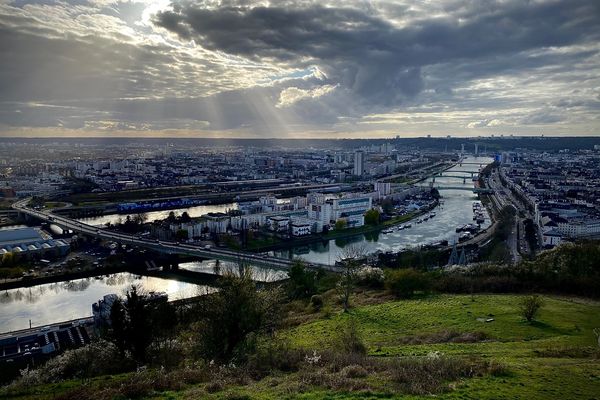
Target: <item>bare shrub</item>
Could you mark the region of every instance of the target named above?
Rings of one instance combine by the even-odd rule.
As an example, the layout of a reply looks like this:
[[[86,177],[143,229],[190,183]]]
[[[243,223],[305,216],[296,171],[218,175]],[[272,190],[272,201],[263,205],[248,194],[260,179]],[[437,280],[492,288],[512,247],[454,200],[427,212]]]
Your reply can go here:
[[[459,332],[455,330],[443,330],[438,332],[427,334],[407,336],[400,338],[400,343],[405,344],[423,344],[446,343],[474,343],[483,341],[489,339],[489,336],[484,332],[479,331],[471,332]]]
[[[36,369],[27,369],[22,371],[21,377],[10,385],[15,388],[21,387],[28,387],[33,385],[57,382],[66,379],[71,379],[75,378],[86,379],[93,376],[121,372],[132,366],[127,360],[122,360],[117,349],[112,343],[100,340],[77,349],[70,350],[50,360]]]
[[[286,372],[291,372],[299,370],[301,364],[304,363],[307,352],[303,349],[294,348],[288,341],[277,338],[263,338],[257,344],[254,353],[248,356],[245,368],[250,376],[255,379],[260,379],[274,370]]]
[[[507,372],[499,365],[478,361],[446,356],[435,353],[426,357],[411,357],[403,358],[392,361],[391,366],[392,379],[399,387],[403,391],[408,393],[421,395],[441,393],[448,390],[447,382],[456,380],[462,378],[467,378],[492,373],[496,374]]]
[[[360,365],[348,365],[341,370],[341,374],[347,378],[362,378],[367,377],[368,373],[366,369]]]
[[[209,393],[214,393],[222,391],[224,389],[224,385],[223,382],[219,381],[212,381],[206,385],[205,390]]]
[[[310,306],[313,311],[319,311],[322,309],[324,302],[322,296],[318,295],[312,295],[310,299]]]
[[[539,350],[535,350],[536,355],[540,357],[557,358],[585,358],[600,359],[600,350],[596,348],[590,347],[564,347],[560,348],[551,348]]]
[[[334,339],[333,344],[333,349],[340,353],[351,354],[355,354],[363,356],[367,354],[367,348],[363,341],[361,336],[357,329],[356,324],[351,319],[341,330],[337,338]]]

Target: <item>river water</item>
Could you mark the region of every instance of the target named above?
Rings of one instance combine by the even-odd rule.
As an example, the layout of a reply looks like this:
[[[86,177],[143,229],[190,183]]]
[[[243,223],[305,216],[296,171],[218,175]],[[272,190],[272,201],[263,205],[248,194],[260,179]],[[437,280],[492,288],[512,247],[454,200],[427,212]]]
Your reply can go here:
[[[197,217],[212,212],[226,212],[227,210],[238,209],[238,203],[226,203],[227,204],[193,206],[194,207],[171,210],[166,210],[146,212],[147,222],[149,222],[166,219],[172,211],[177,215],[181,215],[183,212],[187,212],[191,218]],[[95,226],[102,226],[108,223],[114,224],[120,221],[124,221],[127,215],[136,215],[136,213],[127,213],[123,214],[109,214],[101,216],[78,219],[80,221]]]
[[[152,277],[142,277],[128,273],[120,273],[105,277],[89,278],[11,290],[0,293],[0,332],[28,328],[30,318],[34,326],[48,324],[91,315],[91,304],[110,293],[122,294],[133,284],[137,284],[147,291],[165,291],[171,300],[193,296],[208,291],[209,287]],[[443,204],[437,208],[435,217],[418,225],[412,220],[412,228],[387,234],[379,233],[365,234],[346,239],[336,239],[275,253],[281,257],[301,257],[308,261],[332,265],[339,258],[343,248],[352,243],[362,243],[368,252],[397,250],[426,244],[446,239],[451,243],[458,239],[455,230],[457,226],[473,222],[472,203],[477,197],[470,190],[440,190]],[[469,176],[464,184],[462,179],[437,177],[435,184],[463,188],[473,188],[473,183],[468,174],[454,171],[479,171],[479,165],[468,164],[454,167],[447,172],[452,175]],[[221,212],[237,208],[237,203],[218,205],[200,206],[177,210],[172,210],[179,214],[186,211],[193,217],[212,212]],[[285,272],[252,268],[253,277],[260,281],[272,281],[286,277]],[[181,268],[215,274],[215,260],[208,260],[200,262],[182,263]],[[125,215],[115,214],[81,220],[94,225],[102,225],[108,222],[116,222]],[[146,213],[149,221],[167,218],[171,210]],[[493,161],[489,158],[471,158],[466,161],[487,164]],[[221,271],[234,268],[226,263],[220,263]],[[482,227],[490,225],[487,220]],[[422,183],[428,186],[430,180]]]
[[[458,240],[458,235],[455,230],[457,226],[473,223],[472,203],[478,198],[472,191],[456,189],[440,190],[442,204],[435,209],[436,216],[419,224],[412,220],[412,228],[385,234],[381,232],[359,235],[351,238],[341,239],[333,239],[325,243],[317,243],[289,250],[277,252],[276,255],[287,258],[292,257],[301,257],[307,261],[331,265],[340,258],[344,247],[350,244],[357,244],[364,248],[369,254],[378,251],[398,251],[402,249],[424,245],[447,239],[450,244]],[[470,174],[454,171],[472,171],[476,172],[480,169],[479,165],[465,164],[461,166],[457,165],[445,172],[450,175],[467,177],[466,182],[459,178],[450,178],[436,177],[434,185],[469,189],[474,187]],[[492,162],[492,158],[482,157],[472,157],[464,161],[479,163],[486,165]],[[486,229],[491,223],[487,218],[481,226]],[[421,184],[429,186],[431,178]]]
[[[0,333],[29,327],[29,319],[34,327],[52,323],[91,316],[91,305],[105,295],[112,293],[122,295],[133,285],[138,285],[146,291],[159,291],[166,292],[171,300],[186,298],[205,293],[211,289],[209,287],[171,280],[153,277],[141,276],[129,273],[117,273],[106,276],[80,279],[70,281],[39,285],[27,288],[13,289],[0,292]]]

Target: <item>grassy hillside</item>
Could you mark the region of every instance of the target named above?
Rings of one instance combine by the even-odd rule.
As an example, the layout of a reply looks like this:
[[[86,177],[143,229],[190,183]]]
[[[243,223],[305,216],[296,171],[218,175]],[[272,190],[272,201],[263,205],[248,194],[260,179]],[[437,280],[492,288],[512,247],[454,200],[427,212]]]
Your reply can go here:
[[[275,371],[258,380],[236,377],[236,370],[224,370],[209,378],[187,379],[183,372],[161,373],[163,379],[175,381],[154,389],[151,395],[146,392],[140,397],[162,399],[339,399],[422,398],[398,386],[393,369],[381,367],[380,363],[389,360],[430,360],[434,351],[435,357],[450,357],[442,367],[452,368],[456,360],[477,360],[474,365],[486,363],[495,367],[447,381],[435,397],[445,399],[594,399],[600,397],[600,360],[593,329],[600,326],[600,303],[570,298],[544,297],[544,306],[536,321],[531,324],[523,321],[518,312],[519,296],[509,295],[436,295],[414,300],[395,300],[380,292],[359,293],[354,299],[356,306],[349,314],[341,313],[332,296],[325,296],[327,305],[322,312],[311,313],[299,301],[288,313],[288,327],[279,334],[293,348],[302,348],[306,354],[326,355],[327,348],[334,345],[341,331],[352,322],[367,348],[368,357],[361,362],[364,367],[352,365],[337,369],[334,362],[322,367],[306,367],[290,372]],[[152,377],[136,374],[125,374],[116,376],[96,378],[86,384],[87,391],[68,392],[82,382],[71,381],[10,392],[8,397],[47,399],[62,395],[66,398],[88,397],[92,393],[94,398],[114,398],[111,392],[100,388],[137,384]],[[428,363],[416,365],[415,375],[431,367]],[[129,397],[136,397],[134,389]]]

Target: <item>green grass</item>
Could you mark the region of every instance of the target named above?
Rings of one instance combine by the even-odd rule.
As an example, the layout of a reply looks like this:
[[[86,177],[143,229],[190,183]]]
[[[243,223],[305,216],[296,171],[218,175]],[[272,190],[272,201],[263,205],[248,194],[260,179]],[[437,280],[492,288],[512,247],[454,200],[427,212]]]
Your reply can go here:
[[[507,366],[511,373],[508,377],[484,377],[462,381],[453,391],[437,397],[452,399],[541,399],[572,398],[591,399],[600,398],[600,361],[596,359],[548,358],[539,357],[537,350],[595,346],[596,340],[592,330],[600,326],[600,304],[557,297],[544,297],[545,303],[536,322],[530,324],[523,321],[518,312],[518,295],[475,295],[473,302],[470,296],[440,295],[414,300],[396,301],[356,308],[350,314],[340,314],[296,327],[288,331],[288,336],[296,345],[318,349],[334,338],[337,331],[349,320],[353,319],[372,356],[396,356],[425,355],[432,351],[440,351],[446,354],[465,356],[474,355],[499,361]],[[491,339],[485,342],[464,344],[452,343],[405,345],[401,344],[401,337],[439,331],[450,328],[461,332],[484,331]],[[478,318],[494,318],[494,322],[481,322]]]
[[[281,332],[295,346],[322,351],[348,321],[353,320],[372,357],[401,357],[415,355],[425,355],[433,351],[461,357],[475,356],[500,363],[507,367],[508,372],[499,376],[485,375],[453,382],[451,390],[434,397],[444,399],[600,399],[600,360],[591,357],[575,358],[566,353],[543,358],[540,353],[547,349],[593,348],[597,343],[592,329],[600,327],[600,303],[587,300],[545,296],[542,310],[534,323],[525,323],[518,313],[519,296],[509,295],[434,295],[412,300],[393,300],[378,293],[365,292],[353,298],[357,306],[348,314],[341,313],[330,295],[325,298],[334,312],[326,314],[306,314],[306,322]],[[181,390],[157,393],[152,399],[190,399],[194,398],[219,399],[242,398],[261,399],[406,399],[425,398],[412,395],[402,395],[386,384],[385,377],[373,374],[363,379],[371,385],[372,391],[342,392],[302,384],[300,374],[278,372],[257,382],[252,381],[242,385],[230,385],[216,393],[206,393],[206,384],[190,385]],[[453,330],[461,332],[484,332],[490,339],[475,343],[445,343],[410,345],[403,344],[402,337],[435,333],[443,330]],[[39,389],[33,398],[46,399],[74,386],[77,382],[72,381],[56,385],[47,385]],[[92,384],[101,387],[103,382],[118,380],[123,376],[95,378]],[[483,322],[482,319],[494,318],[493,322]],[[297,311],[302,318],[304,311]]]
[[[55,208],[59,208],[64,207],[68,204],[64,202],[45,202],[44,205],[44,207],[50,209]]]

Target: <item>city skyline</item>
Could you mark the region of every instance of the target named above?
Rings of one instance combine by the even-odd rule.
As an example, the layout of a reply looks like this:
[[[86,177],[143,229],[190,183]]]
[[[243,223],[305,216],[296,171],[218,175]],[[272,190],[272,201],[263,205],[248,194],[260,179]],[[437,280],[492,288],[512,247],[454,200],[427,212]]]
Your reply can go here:
[[[442,2],[338,1],[191,1],[139,0],[23,1],[5,0],[0,2],[0,137],[164,137],[283,138],[372,138],[430,136],[470,137],[500,135],[592,136],[600,134],[600,3],[582,0],[464,2],[452,0]]]

